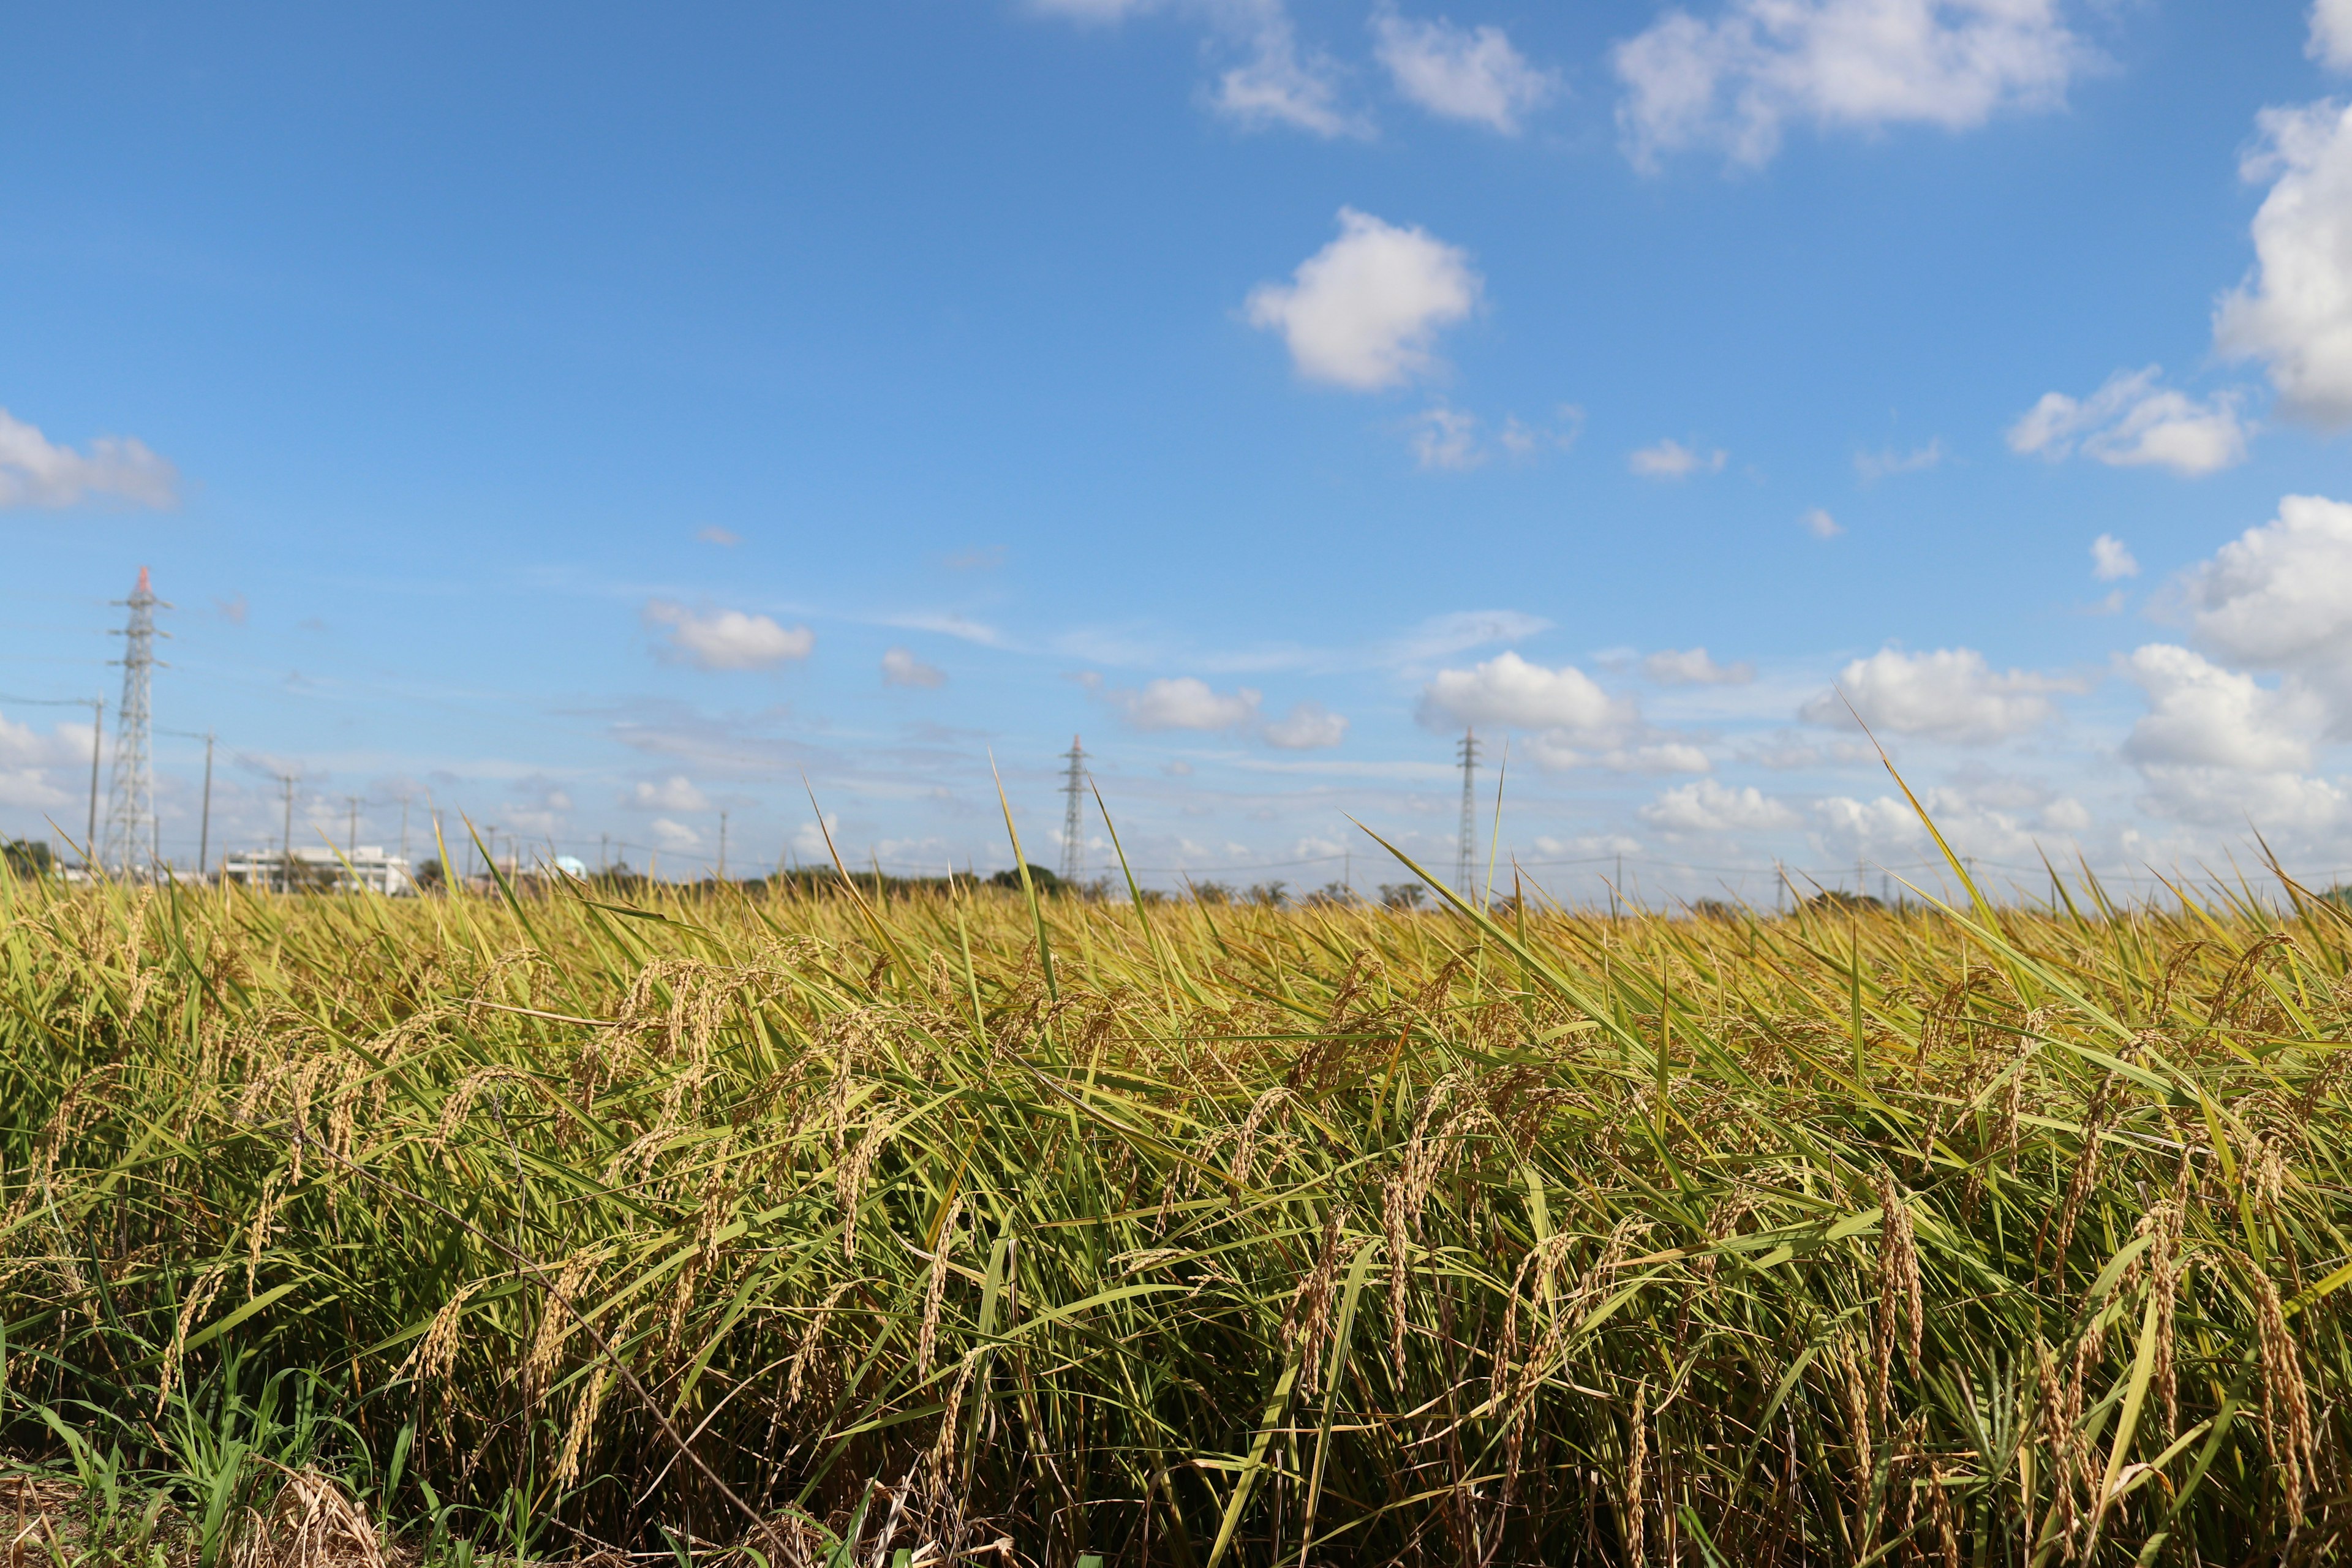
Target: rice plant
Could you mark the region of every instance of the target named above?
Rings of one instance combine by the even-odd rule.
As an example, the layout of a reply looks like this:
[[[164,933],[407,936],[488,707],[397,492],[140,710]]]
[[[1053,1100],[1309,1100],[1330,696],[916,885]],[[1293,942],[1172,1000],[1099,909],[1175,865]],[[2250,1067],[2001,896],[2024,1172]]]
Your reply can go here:
[[[2083,876],[2057,882],[2052,906],[1605,918],[1518,898],[1495,910],[1079,900],[977,889],[660,889],[417,900],[0,883],[0,1447],[89,1512],[49,1552],[136,1563],[312,1561],[397,1549],[440,1562],[579,1560],[616,1552],[782,1563],[2001,1563],[2320,1560],[2347,1529],[2352,1205],[2343,1169],[2352,920],[2290,886],[2119,907]]]

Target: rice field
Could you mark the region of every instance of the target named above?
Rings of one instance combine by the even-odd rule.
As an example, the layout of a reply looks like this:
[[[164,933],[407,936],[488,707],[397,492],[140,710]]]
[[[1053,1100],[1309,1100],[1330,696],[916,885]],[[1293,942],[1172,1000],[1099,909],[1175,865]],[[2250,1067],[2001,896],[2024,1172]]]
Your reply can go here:
[[[1972,903],[1923,914],[1818,900],[1790,915],[1597,916],[1519,901],[1412,911],[1048,897],[984,889],[640,888],[408,900],[0,881],[0,1516],[15,1563],[708,1562],[751,1564],[1875,1563],[2246,1563],[2332,1558],[2351,1518],[2346,1079],[2352,929],[2341,907],[2273,882],[2124,909],[2076,877],[2043,909]]]

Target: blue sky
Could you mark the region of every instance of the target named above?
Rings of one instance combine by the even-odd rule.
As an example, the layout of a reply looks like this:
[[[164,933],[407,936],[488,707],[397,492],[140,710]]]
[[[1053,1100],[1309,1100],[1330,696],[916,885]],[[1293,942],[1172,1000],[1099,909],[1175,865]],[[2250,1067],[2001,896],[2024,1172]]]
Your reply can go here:
[[[2139,0],[1801,0],[1474,6],[1281,0],[879,0],[857,6],[177,8],[106,4],[9,14],[0,212],[0,834],[79,833],[90,737],[59,700],[117,689],[108,628],[141,563],[174,606],[155,700],[165,853],[194,858],[203,731],[220,735],[214,848],[275,841],[280,773],[299,778],[299,835],[381,842],[463,812],[532,846],[699,872],[728,814],[730,869],[821,856],[803,775],[851,860],[904,869],[1006,863],[992,754],[1036,860],[1058,858],[1055,757],[1075,732],[1148,880],[1387,881],[1349,814],[1451,867],[1463,727],[1511,748],[1500,851],[1566,898],[1595,897],[1620,858],[1648,894],[1769,896],[1776,858],[1824,879],[1920,860],[1923,840],[1832,688],[1843,691],[1965,849],[1997,866],[2078,854],[2116,874],[2242,858],[2251,824],[2312,877],[2352,865],[2352,11]]]

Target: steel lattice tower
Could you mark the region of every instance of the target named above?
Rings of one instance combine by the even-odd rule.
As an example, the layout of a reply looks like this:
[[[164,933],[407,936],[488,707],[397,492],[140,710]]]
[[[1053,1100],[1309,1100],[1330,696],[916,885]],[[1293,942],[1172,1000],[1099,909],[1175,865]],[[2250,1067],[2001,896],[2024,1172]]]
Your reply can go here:
[[[122,876],[152,876],[160,867],[151,735],[150,678],[155,663],[153,610],[173,607],[152,594],[148,568],[142,566],[131,596],[116,603],[127,608],[122,698],[119,709],[110,799],[101,861]]]
[[[1075,887],[1082,878],[1084,863],[1081,826],[1081,798],[1085,777],[1083,766],[1086,757],[1079,738],[1074,734],[1072,748],[1064,755],[1067,764],[1065,782],[1066,811],[1060,872],[1061,880]]]
[[[1465,735],[1457,747],[1458,761],[1463,772],[1463,790],[1455,875],[1456,889],[1465,900],[1473,899],[1475,847],[1475,842],[1474,776],[1478,754],[1478,747],[1474,729],[1465,729]]]

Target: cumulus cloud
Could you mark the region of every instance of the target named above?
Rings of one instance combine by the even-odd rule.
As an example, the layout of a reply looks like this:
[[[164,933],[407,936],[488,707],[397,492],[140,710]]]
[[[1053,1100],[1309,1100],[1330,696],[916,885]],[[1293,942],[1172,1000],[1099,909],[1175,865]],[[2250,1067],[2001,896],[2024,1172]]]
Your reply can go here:
[[[1810,508],[1800,516],[1800,522],[1815,539],[1825,541],[1842,536],[1845,531],[1824,508]]]
[[[1555,669],[1530,663],[1514,652],[1506,651],[1466,670],[1441,669],[1423,690],[1418,710],[1423,724],[1440,729],[1489,725],[1537,730],[1562,729],[1589,734],[1621,730],[1633,721],[1632,706],[1608,693],[1582,671],[1570,665]]]
[[[2095,578],[2105,583],[2137,576],[2140,570],[2139,563],[2125,543],[2110,534],[2102,533],[2094,540],[2090,547]]]
[[[1838,692],[1823,692],[1805,704],[1800,715],[1810,722],[1834,724],[1851,723],[1845,702],[1874,731],[1959,742],[1992,742],[2027,733],[2052,721],[2056,711],[2050,694],[2081,689],[2081,684],[2014,669],[2003,674],[1990,669],[1981,653],[1963,647],[1914,653],[1891,647],[1850,663],[1839,673]]]
[[[1711,764],[1705,751],[1684,738],[1649,729],[1631,699],[1612,696],[1572,665],[1550,669],[1507,651],[1469,669],[1441,669],[1423,689],[1418,708],[1419,721],[1430,728],[1506,727],[1533,731],[1526,752],[1538,766],[1552,770],[1597,767],[1623,772],[1706,772]]]
[[[1113,689],[1101,691],[1102,699],[1138,730],[1150,731],[1173,730],[1212,731],[1246,728],[1255,721],[1263,694],[1247,687],[1222,694],[1196,677],[1156,679],[1139,689]]]
[[[2251,676],[2221,668],[2189,648],[2158,643],[2137,648],[2126,662],[2126,674],[2146,691],[2150,708],[2135,724],[2124,746],[2125,756],[2137,763],[2202,766],[2261,772],[2294,771],[2309,767],[2319,713],[2292,694],[2265,689]]]
[[[2234,665],[2280,673],[2289,689],[2312,694],[2326,710],[2328,732],[2336,739],[2352,739],[2352,505],[2314,496],[2284,497],[2276,519],[2243,532],[2183,577],[2182,591],[2193,640]]]
[[[1716,661],[1703,647],[1685,650],[1661,650],[1642,660],[1642,671],[1652,680],[1662,685],[1699,685],[1746,684],[1756,678],[1753,665],[1743,661],[1726,666]]]
[[[935,689],[944,686],[949,679],[944,671],[921,660],[908,649],[902,647],[893,647],[886,651],[881,661],[881,670],[886,685],[921,689]]]
[[[730,610],[696,611],[668,600],[649,599],[642,614],[646,626],[668,628],[668,655],[709,670],[738,670],[767,668],[805,657],[812,651],[815,637],[806,626],[784,627],[770,616]]]
[[[1680,479],[1697,472],[1720,473],[1727,462],[1727,452],[1718,447],[1710,453],[1667,437],[1650,447],[1629,453],[1628,467],[1633,473],[1648,479]]]
[[[658,848],[678,852],[689,851],[700,847],[702,840],[700,834],[691,827],[666,817],[656,817],[649,826]]]
[[[2264,110],[2257,119],[2263,140],[2242,163],[2242,174],[2251,182],[2273,182],[2252,225],[2256,264],[2248,279],[2221,300],[2214,317],[2215,345],[2226,357],[2263,362],[2284,413],[2324,427],[2352,426],[2352,110],[2333,101]]]
[[[1283,718],[1266,723],[1260,731],[1265,742],[1278,748],[1297,750],[1328,748],[1341,744],[1350,722],[1344,716],[1328,711],[1320,704],[1307,700],[1295,704]]]
[[[1433,367],[1433,344],[1440,330],[1467,318],[1478,304],[1483,284],[1464,249],[1438,240],[1418,226],[1400,227],[1352,208],[1339,210],[1340,236],[1297,267],[1289,284],[1264,283],[1251,292],[1244,307],[1251,325],[1282,333],[1299,375],[1363,392],[1395,386]]]
[[[2133,727],[2123,750],[2150,787],[2143,805],[2158,814],[2210,826],[2236,826],[2252,819],[2258,828],[2311,829],[2336,820],[2345,801],[2340,787],[2309,774],[2314,740],[2323,718],[2315,698],[2292,688],[2269,690],[2247,675],[2220,668],[2191,650],[2168,645],[2151,645],[2137,649],[2126,662],[2126,673],[2146,692],[2149,710]]]
[[[135,438],[102,437],[92,441],[86,452],[49,442],[37,426],[17,419],[0,407],[0,508],[66,508],[89,500],[114,500],[159,509],[177,504],[178,476],[174,467]]]
[[[1958,131],[1976,127],[2003,110],[2039,110],[2059,105],[2071,80],[2095,59],[2092,52],[2065,25],[2058,0],[1732,0],[1710,21],[1674,8],[1646,31],[1615,47],[1612,61],[1625,89],[1617,118],[1628,154],[1639,167],[1654,168],[1663,153],[1686,148],[1720,148],[1733,162],[1759,166],[1772,158],[1790,122],[1867,132],[1906,122]]]
[[[1372,18],[1376,54],[1402,96],[1433,114],[1485,125],[1505,135],[1517,135],[1523,116],[1538,107],[1558,89],[1557,79],[1522,57],[1500,28],[1491,26],[1460,27],[1444,18],[1433,21],[1411,20],[1384,5]]]
[[[2060,460],[2075,452],[2113,467],[2159,466],[2193,478],[2242,463],[2252,426],[2240,416],[2241,393],[2226,390],[2201,403],[2175,389],[2160,387],[2161,367],[2153,364],[2137,372],[2117,371],[2086,400],[2048,392],[2008,429],[2006,439],[2012,451]]]
[[[1940,466],[1948,455],[1939,438],[1933,438],[1923,446],[1904,453],[1888,447],[1875,453],[1855,452],[1853,462],[1858,478],[1867,484],[1895,475],[1929,470]]]
[[[1670,789],[1638,809],[1641,818],[1654,827],[1674,836],[1696,836],[1784,829],[1797,826],[1801,819],[1792,808],[1751,785],[1734,789],[1710,778]]]

